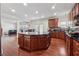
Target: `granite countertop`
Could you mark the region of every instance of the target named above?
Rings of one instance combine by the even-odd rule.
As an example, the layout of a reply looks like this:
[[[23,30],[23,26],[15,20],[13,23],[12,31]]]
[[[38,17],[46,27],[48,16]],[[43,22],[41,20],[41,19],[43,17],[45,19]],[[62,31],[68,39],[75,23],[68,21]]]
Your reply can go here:
[[[79,36],[77,37],[75,37],[70,34],[66,31],[65,30],[65,34],[71,38],[77,41],[79,41]]]
[[[48,35],[49,33],[48,32],[44,33],[34,33],[36,32],[27,33],[23,32],[25,33],[22,32],[19,32],[19,34],[30,35]]]

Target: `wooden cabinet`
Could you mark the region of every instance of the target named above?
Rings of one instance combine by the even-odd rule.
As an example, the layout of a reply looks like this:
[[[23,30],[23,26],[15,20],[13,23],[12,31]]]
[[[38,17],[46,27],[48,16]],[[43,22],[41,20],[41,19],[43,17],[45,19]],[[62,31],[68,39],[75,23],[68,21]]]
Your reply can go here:
[[[19,34],[18,42],[19,46],[20,47],[25,49],[29,51],[44,50],[47,49],[49,47],[51,39],[47,33],[47,35],[43,34],[45,35],[41,34],[43,35],[29,35],[23,34]]]
[[[23,45],[24,43],[24,48],[28,50],[29,48],[30,50],[30,36],[24,35],[24,41]]]
[[[74,7],[72,9],[69,14],[69,20],[72,21],[74,20],[74,16],[78,15],[79,13],[79,3],[76,3]]]
[[[53,38],[57,38],[58,34],[56,31],[53,31],[51,34],[52,39]]]
[[[48,24],[49,28],[54,28],[58,27],[58,18],[54,18],[56,19],[50,19],[48,20]]]
[[[44,49],[42,48],[46,49],[47,49],[47,48],[50,44],[50,39],[47,35],[47,38],[45,34],[45,36],[38,37],[40,38],[39,44],[40,43],[39,45],[40,49]],[[48,41],[48,39],[49,39],[49,40]]]
[[[70,39],[67,35],[66,37],[66,47],[68,56],[70,56]]]
[[[73,39],[68,36],[66,36],[66,45],[68,56],[73,56]]]
[[[40,46],[39,45],[39,40],[40,36],[38,39],[38,36],[34,36],[36,35],[32,36],[31,37],[30,45],[31,43],[30,48],[32,50],[38,50]]]
[[[78,2],[75,6],[76,15],[78,15],[79,13],[79,4]]]
[[[79,56],[79,41],[73,40],[73,55],[75,56]]]
[[[68,36],[66,36],[66,46],[67,52],[69,56],[79,56],[79,41],[75,40],[77,39],[71,38]]]
[[[18,41],[19,47],[23,48],[24,44],[23,41],[24,43],[24,35],[23,34],[19,34],[18,37]]]
[[[54,31],[51,33],[51,37],[54,38],[61,39],[65,40],[65,35],[64,31]]]
[[[58,35],[59,39],[61,39],[65,40],[65,35],[64,31],[60,31],[58,34],[60,35]]]

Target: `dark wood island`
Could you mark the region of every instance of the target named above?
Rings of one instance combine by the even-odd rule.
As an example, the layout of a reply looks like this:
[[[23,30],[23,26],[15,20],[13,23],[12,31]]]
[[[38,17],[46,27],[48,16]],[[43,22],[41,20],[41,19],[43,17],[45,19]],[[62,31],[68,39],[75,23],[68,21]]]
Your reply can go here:
[[[39,34],[31,35],[19,33],[18,36],[18,41],[19,47],[24,49],[28,51],[33,51],[44,50],[48,49],[49,45],[50,47],[51,39],[49,34]]]

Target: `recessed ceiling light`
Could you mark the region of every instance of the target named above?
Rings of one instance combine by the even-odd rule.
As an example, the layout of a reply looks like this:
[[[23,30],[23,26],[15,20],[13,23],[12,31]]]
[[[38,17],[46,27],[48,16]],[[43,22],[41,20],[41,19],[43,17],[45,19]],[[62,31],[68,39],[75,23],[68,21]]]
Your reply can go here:
[[[56,13],[53,14],[56,15]]]
[[[55,6],[52,6],[52,9],[55,9]]]
[[[25,16],[28,16],[26,13]]]
[[[15,12],[15,9],[11,9],[12,12]]]
[[[37,14],[38,14],[38,11],[34,12]]]
[[[24,3],[24,6],[27,6],[27,3]]]

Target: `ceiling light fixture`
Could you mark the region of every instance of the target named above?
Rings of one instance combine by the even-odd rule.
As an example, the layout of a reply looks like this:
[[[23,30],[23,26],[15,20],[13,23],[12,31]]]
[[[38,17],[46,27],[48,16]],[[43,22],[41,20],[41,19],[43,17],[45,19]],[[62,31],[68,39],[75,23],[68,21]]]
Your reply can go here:
[[[24,6],[27,6],[27,3],[24,3]]]
[[[53,14],[56,15],[56,13]]]
[[[25,16],[28,16],[26,13]]]
[[[52,6],[52,9],[55,9],[55,6]]]
[[[56,8],[56,4],[55,3],[52,7],[52,9],[55,9]]]
[[[15,12],[15,9],[11,9],[12,12]]]
[[[37,14],[38,14],[38,11],[34,12]]]

